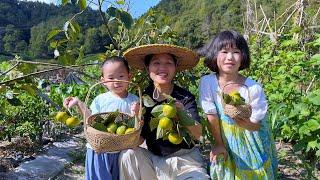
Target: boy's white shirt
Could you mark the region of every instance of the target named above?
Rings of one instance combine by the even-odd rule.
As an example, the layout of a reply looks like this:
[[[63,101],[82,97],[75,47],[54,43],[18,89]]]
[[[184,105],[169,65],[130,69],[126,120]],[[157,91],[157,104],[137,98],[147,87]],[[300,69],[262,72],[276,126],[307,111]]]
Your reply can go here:
[[[118,110],[120,112],[128,114],[132,114],[131,110],[131,106],[133,102],[138,102],[139,98],[135,95],[130,93],[128,93],[127,97],[123,98],[120,98],[110,91],[107,92],[99,95],[93,100],[93,101],[90,106],[90,107],[92,114],[102,113],[107,112],[114,112]],[[91,146],[88,142],[86,145],[87,148],[92,148]]]

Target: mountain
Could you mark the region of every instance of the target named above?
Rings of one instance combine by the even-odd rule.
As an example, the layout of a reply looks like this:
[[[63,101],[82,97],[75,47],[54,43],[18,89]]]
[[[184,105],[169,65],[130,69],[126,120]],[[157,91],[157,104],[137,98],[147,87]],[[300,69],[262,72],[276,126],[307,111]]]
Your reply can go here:
[[[219,32],[226,29],[234,29],[243,32],[243,22],[244,18],[247,14],[247,0],[173,0],[161,0],[152,10],[160,13],[156,21],[160,23],[168,24],[179,34],[180,44],[194,48],[201,46],[208,39]],[[284,1],[274,0],[262,0],[250,1],[252,11],[256,6],[259,11],[257,15],[258,19],[263,18],[263,14],[260,8],[260,4],[266,16],[272,18],[275,12],[277,18],[288,8],[296,2],[296,0],[288,0]],[[320,5],[320,1],[303,1],[307,4],[308,11],[312,11],[316,12]],[[286,19],[288,15],[281,17]],[[255,14],[252,14],[253,18],[255,18]],[[271,18],[270,22],[274,23]],[[256,1],[256,5],[253,4]],[[320,24],[319,17],[318,19]]]
[[[54,28],[62,28],[64,23],[77,12],[79,12],[79,8],[74,4],[71,3],[64,6],[56,6],[52,4],[48,4],[39,2],[30,2],[14,0],[0,0],[0,55],[2,54],[9,55],[18,53],[18,55],[22,53],[32,57],[48,57],[48,45],[45,41],[47,32]],[[100,26],[102,21],[98,12],[89,8],[76,19],[80,26],[83,32],[91,28]]]

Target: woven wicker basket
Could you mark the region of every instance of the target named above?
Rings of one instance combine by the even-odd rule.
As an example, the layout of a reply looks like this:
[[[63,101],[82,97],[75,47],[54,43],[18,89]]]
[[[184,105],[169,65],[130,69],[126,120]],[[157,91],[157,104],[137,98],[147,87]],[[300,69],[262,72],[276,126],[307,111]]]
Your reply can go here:
[[[139,95],[140,110],[139,111],[138,116],[135,117],[134,129],[135,129],[132,133],[120,135],[106,132],[100,131],[96,129],[91,126],[93,122],[94,122],[96,118],[103,119],[107,118],[110,114],[110,112],[100,113],[92,115],[85,119],[84,124],[84,132],[88,143],[91,145],[95,152],[99,153],[106,152],[113,152],[136,147],[140,144],[139,143],[140,135],[142,127],[142,123],[141,119],[142,115],[142,101],[141,90],[138,85],[135,84],[128,81],[112,80],[114,81],[106,81],[97,83],[90,87],[86,97],[85,104],[87,104],[90,94],[91,90],[97,85],[108,82],[124,82],[133,84],[137,87]],[[117,118],[118,120],[122,120],[126,119],[130,117],[128,114],[118,113],[121,118]]]
[[[225,103],[223,98],[221,94],[221,99],[222,105],[224,109],[224,113],[229,116],[233,119],[237,117],[243,119],[248,119],[251,117],[252,111],[250,103],[251,103],[250,93],[248,87],[244,84],[232,83],[228,83],[230,84],[226,84],[223,88],[222,91],[223,93],[224,91],[227,86],[236,84],[240,85],[246,89],[248,93],[249,102],[243,105],[233,105],[227,104]]]

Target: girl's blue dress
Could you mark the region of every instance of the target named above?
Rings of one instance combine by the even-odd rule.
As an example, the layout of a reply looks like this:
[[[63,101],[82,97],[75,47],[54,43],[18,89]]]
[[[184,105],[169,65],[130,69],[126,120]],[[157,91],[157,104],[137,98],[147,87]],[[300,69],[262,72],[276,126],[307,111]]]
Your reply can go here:
[[[253,180],[260,179],[268,180],[276,178],[277,170],[277,162],[274,142],[271,133],[268,122],[267,113],[267,103],[261,85],[248,77],[245,82],[250,93],[252,112],[250,120],[260,122],[260,127],[259,131],[249,131],[235,124],[234,120],[225,114],[223,108],[221,101],[221,89],[219,86],[215,73],[202,77],[200,85],[200,103],[206,114],[218,114],[220,121],[220,128],[223,141],[228,153],[228,159],[224,161],[220,161],[210,166],[210,175],[212,179],[227,180],[240,179],[238,180],[247,179]],[[241,96],[245,97],[245,88],[239,90]],[[248,92],[246,99],[248,99]]]

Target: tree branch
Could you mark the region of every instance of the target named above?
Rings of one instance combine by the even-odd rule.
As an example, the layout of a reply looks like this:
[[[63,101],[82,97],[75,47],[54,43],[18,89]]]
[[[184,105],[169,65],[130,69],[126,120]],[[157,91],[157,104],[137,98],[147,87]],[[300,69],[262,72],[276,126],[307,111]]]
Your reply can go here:
[[[110,28],[108,24],[108,20],[105,16],[103,11],[102,10],[102,5],[103,1],[98,0],[99,6],[99,13],[103,21],[106,26],[108,35],[110,38],[115,48],[116,49],[118,50],[119,49],[118,45],[115,41],[115,40],[112,35]]]
[[[2,73],[1,74],[0,76],[2,76],[8,73],[9,72],[17,66],[19,65],[19,62],[18,62],[6,71]]]
[[[31,76],[38,75],[40,74],[49,72],[58,70],[63,69],[69,69],[74,70],[73,67],[87,66],[90,65],[95,65],[98,63],[92,63],[90,64],[77,65],[67,66],[62,66],[46,70],[36,72],[25,75],[17,78],[1,82],[0,81],[0,85],[5,84],[19,80],[21,80]]]

